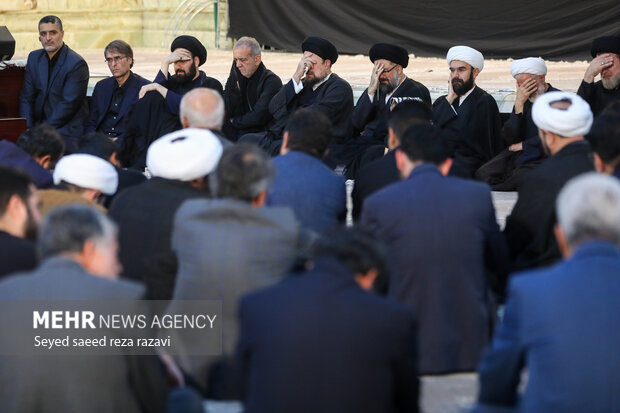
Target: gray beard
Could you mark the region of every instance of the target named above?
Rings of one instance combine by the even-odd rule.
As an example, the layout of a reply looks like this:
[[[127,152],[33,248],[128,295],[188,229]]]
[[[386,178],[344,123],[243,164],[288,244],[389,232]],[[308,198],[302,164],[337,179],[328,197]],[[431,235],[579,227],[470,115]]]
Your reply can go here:
[[[605,89],[608,90],[615,90],[620,84],[620,74],[615,77],[608,79],[601,79],[602,84]]]

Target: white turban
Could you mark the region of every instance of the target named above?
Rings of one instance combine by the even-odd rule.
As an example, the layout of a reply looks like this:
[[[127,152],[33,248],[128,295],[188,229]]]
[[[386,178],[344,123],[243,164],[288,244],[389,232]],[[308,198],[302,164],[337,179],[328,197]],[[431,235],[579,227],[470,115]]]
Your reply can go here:
[[[220,141],[211,131],[193,128],[187,128],[167,134],[156,140],[150,145],[147,152],[146,163],[148,169],[153,176],[182,181],[189,181],[206,176],[216,168],[223,151]]]
[[[116,192],[118,184],[118,175],[112,164],[98,157],[87,154],[73,154],[62,157],[55,167],[53,174],[54,183],[57,185],[62,181],[87,189],[95,189],[107,195],[111,195]]]
[[[583,136],[589,132],[593,122],[593,115],[588,103],[575,93],[554,91],[548,92],[538,97],[535,101],[532,108],[532,117],[534,122],[539,129],[545,130],[564,137]],[[549,104],[561,100],[569,100],[572,104],[565,110],[552,107]]]
[[[526,58],[513,61],[511,65],[511,74],[514,78],[520,74],[530,74],[539,76],[547,74],[547,68],[544,60],[540,58],[534,57],[530,57]]]
[[[482,71],[484,64],[484,58],[481,52],[477,51],[477,50],[467,46],[455,46],[450,48],[447,54],[447,61],[449,65],[452,60],[457,60],[465,62],[469,64],[473,67],[479,69],[479,71]]]

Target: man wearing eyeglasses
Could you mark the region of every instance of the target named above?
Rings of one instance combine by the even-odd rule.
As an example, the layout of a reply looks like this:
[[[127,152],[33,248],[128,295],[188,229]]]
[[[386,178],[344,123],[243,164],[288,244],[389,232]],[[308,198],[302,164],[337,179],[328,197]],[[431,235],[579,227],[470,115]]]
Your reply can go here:
[[[62,22],[57,16],[50,15],[42,18],[38,23],[39,39],[43,48],[30,53],[27,62],[23,86],[20,96],[20,116],[26,119],[28,128],[44,123],[55,127],[64,139],[67,153],[71,153],[75,151],[78,138],[82,135],[85,121],[88,115],[86,96],[89,74],[88,66],[84,59],[65,44],[63,40],[64,34]]]
[[[475,80],[484,67],[484,57],[479,51],[467,46],[453,46],[447,53],[447,61],[450,71],[448,86],[448,94],[440,97],[433,103],[433,122],[449,134],[450,156],[454,161],[449,174],[465,178],[472,178],[477,169],[502,151],[505,145],[500,135],[502,124],[497,104],[492,96],[476,85]]]
[[[139,88],[151,82],[130,71],[134,64],[133,51],[130,45],[122,40],[114,40],[108,44],[104,50],[104,55],[112,76],[98,82],[93,92],[89,117],[85,126],[85,133],[95,131],[102,132],[112,139],[121,142],[127,129],[127,116],[134,103],[138,101]]]
[[[383,43],[379,43],[372,46],[369,52],[369,59],[374,63],[369,86],[360,97],[352,114],[353,138],[347,145],[346,153],[349,157],[349,163],[346,169],[346,177],[354,179],[357,171],[362,163],[381,157],[384,153],[387,143],[387,137],[388,133],[387,122],[388,115],[395,105],[406,100],[416,100],[431,104],[431,98],[428,89],[422,84],[406,76],[404,70],[408,65],[408,54],[405,48],[395,45]],[[369,148],[376,147],[374,151]]]

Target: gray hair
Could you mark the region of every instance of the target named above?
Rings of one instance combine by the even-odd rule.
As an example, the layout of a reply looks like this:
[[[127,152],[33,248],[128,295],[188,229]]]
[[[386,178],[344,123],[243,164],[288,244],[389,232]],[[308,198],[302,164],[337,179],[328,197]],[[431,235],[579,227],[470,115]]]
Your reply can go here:
[[[225,149],[215,172],[209,176],[209,182],[213,195],[218,198],[230,198],[248,202],[254,201],[263,190],[268,190],[275,176],[275,168],[269,156],[256,145],[248,143],[240,143]]]
[[[204,129],[221,130],[223,125],[225,110],[224,100],[218,92],[212,89],[206,88],[195,88],[184,95],[181,101],[179,115],[182,124],[184,116],[189,123],[189,127]]]
[[[250,47],[250,52],[252,57],[261,56],[261,50],[260,45],[255,38],[251,37],[244,36],[237,40],[237,41],[234,45],[233,49],[240,47]]]
[[[116,225],[103,213],[91,207],[73,204],[74,205],[62,206],[54,209],[43,219],[39,232],[37,243],[38,255],[43,259],[69,252],[81,252],[87,240],[91,240],[97,245],[108,245],[115,240],[117,233]]]
[[[615,178],[593,172],[581,175],[570,180],[562,189],[556,200],[556,209],[559,226],[563,231],[569,246],[574,247],[587,241],[596,239],[608,241],[620,245],[620,182]]]

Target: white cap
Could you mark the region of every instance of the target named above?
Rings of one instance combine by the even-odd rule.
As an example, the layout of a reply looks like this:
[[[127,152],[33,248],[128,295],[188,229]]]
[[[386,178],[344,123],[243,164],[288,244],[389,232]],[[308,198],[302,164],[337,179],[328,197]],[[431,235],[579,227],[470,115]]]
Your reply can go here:
[[[530,74],[539,76],[547,74],[547,68],[545,62],[542,58],[534,57],[530,57],[526,58],[513,61],[511,65],[511,74],[513,78],[520,74]]]
[[[147,152],[146,163],[148,169],[152,176],[183,181],[189,181],[206,176],[216,168],[223,151],[220,141],[210,130],[187,128],[167,134],[156,140],[150,145]]]
[[[112,164],[98,157],[87,154],[73,154],[62,157],[57,164],[53,173],[53,178],[56,185],[63,181],[87,189],[95,189],[107,195],[111,195],[116,192],[118,184],[118,175]]]
[[[556,91],[548,92],[538,97],[535,101],[532,108],[532,117],[534,122],[539,129],[545,130],[564,137],[584,136],[589,132],[593,122],[593,115],[588,103],[575,93]],[[565,110],[552,107],[550,104],[562,100],[567,100],[571,102],[570,106]]]
[[[469,64],[473,67],[479,69],[479,71],[482,71],[484,66],[484,58],[481,52],[477,50],[467,46],[455,46],[450,48],[447,54],[447,61],[449,65],[453,60],[457,60],[465,62]]]

